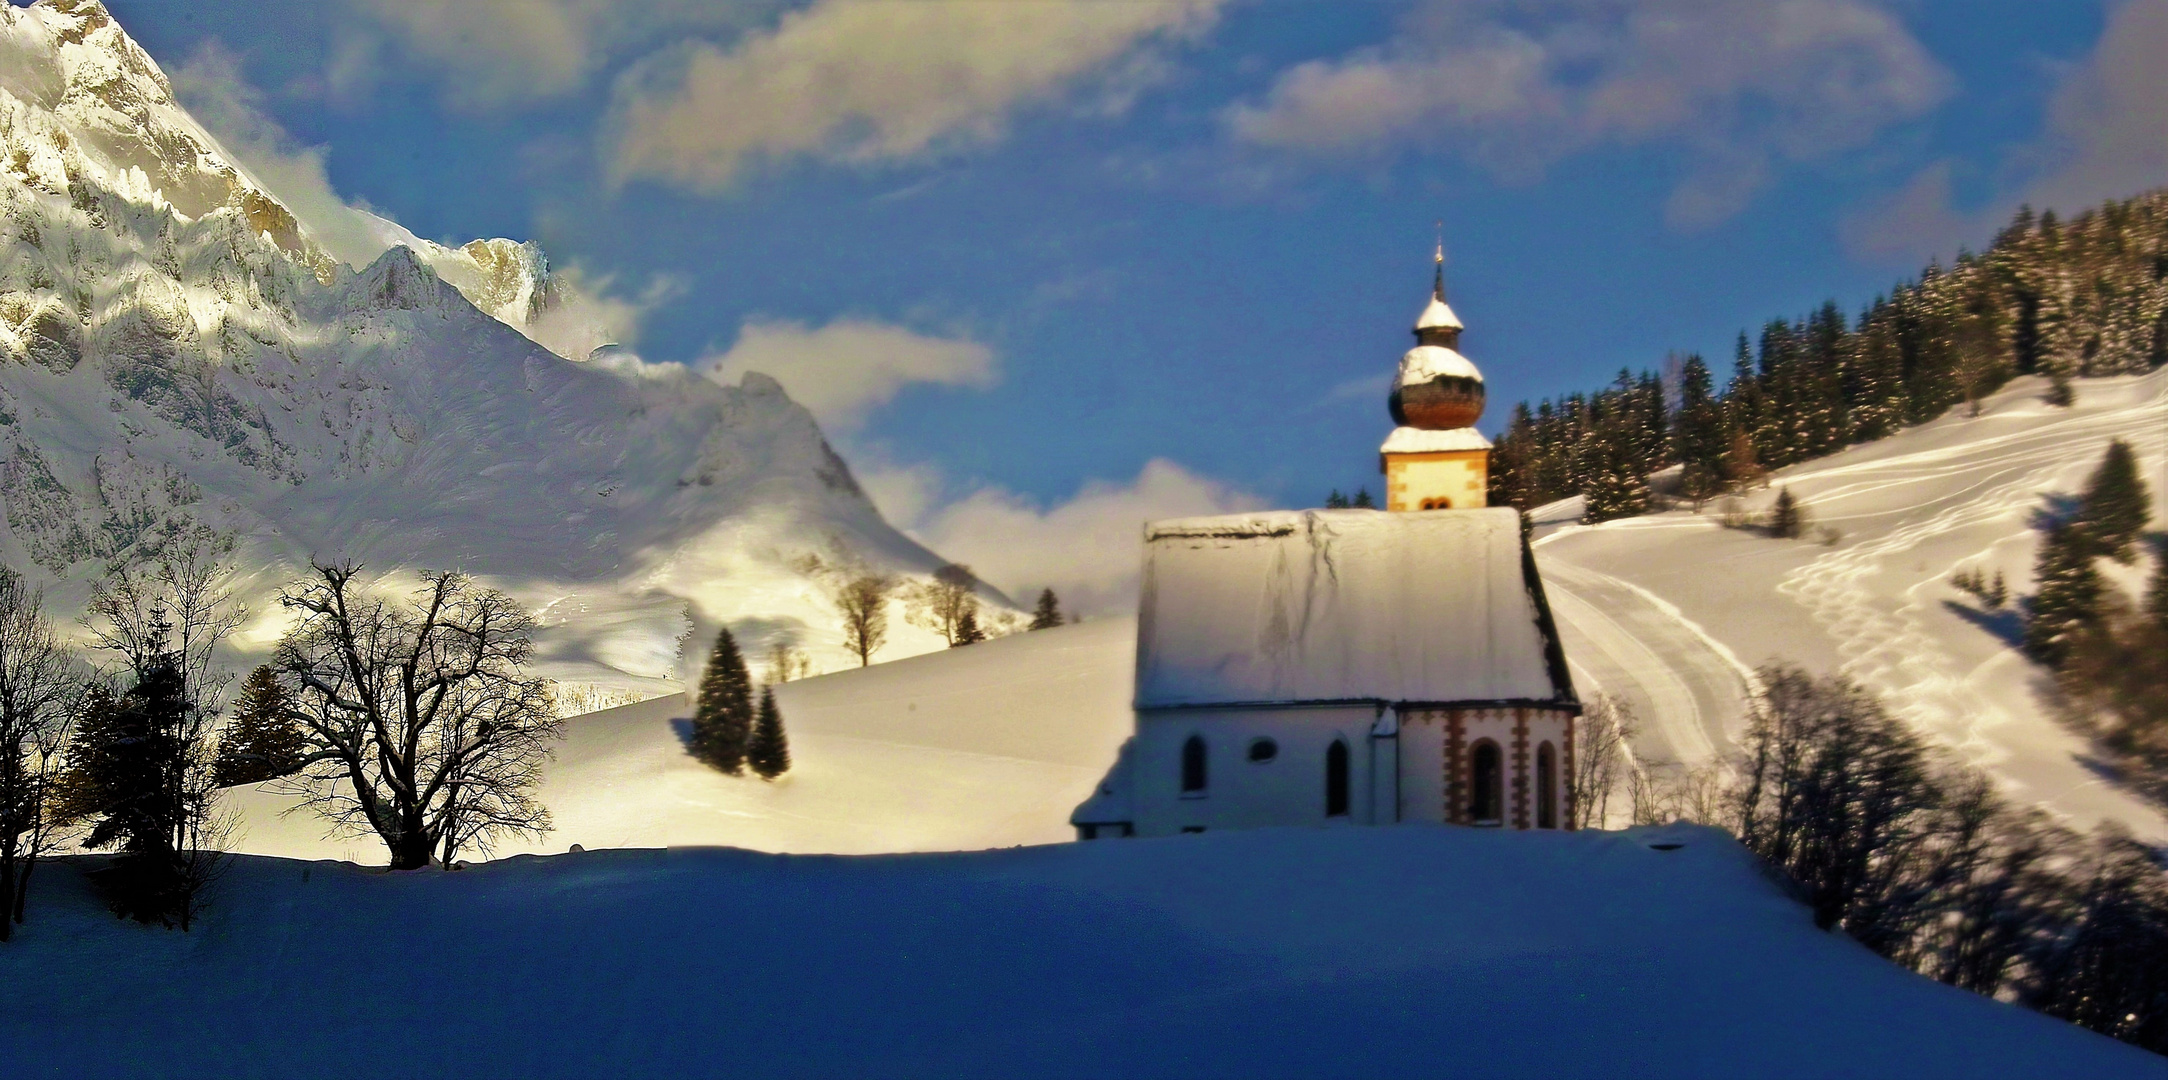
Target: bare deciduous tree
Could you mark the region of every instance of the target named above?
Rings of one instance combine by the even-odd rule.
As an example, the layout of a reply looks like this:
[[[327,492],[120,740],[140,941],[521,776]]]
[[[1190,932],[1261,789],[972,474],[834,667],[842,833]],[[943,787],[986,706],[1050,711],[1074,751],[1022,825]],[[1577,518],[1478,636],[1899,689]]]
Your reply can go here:
[[[29,882],[37,861],[51,845],[46,801],[60,764],[81,679],[74,660],[58,642],[42,611],[42,593],[28,588],[19,574],[0,566],[0,942],[10,939],[13,925],[24,920]]]
[[[344,829],[377,835],[386,845],[394,869],[418,868],[438,859],[448,865],[467,848],[487,852],[493,840],[504,835],[540,835],[549,829],[549,816],[532,794],[560,727],[546,681],[526,675],[535,620],[513,599],[452,572],[425,573],[422,586],[403,604],[363,593],[353,564],[314,566],[315,576],[282,592],[281,600],[300,620],[280,645],[274,667],[291,683],[293,715],[309,733],[307,765],[291,782],[315,809]]]
[[[905,591],[906,617],[911,623],[941,634],[946,644],[953,646],[984,638],[977,626],[980,603],[976,594],[979,582],[968,567],[961,564],[949,564],[938,569],[929,581],[912,585]]]
[[[1574,829],[1605,828],[1610,810],[1610,802],[1620,776],[1633,770],[1630,745],[1639,725],[1629,705],[1608,695],[1597,694],[1579,720],[1579,740],[1571,782]]]
[[[831,587],[830,596],[842,620],[844,647],[860,659],[862,667],[870,664],[870,656],[885,644],[888,624],[888,602],[897,585],[894,577],[858,567],[839,574]]]

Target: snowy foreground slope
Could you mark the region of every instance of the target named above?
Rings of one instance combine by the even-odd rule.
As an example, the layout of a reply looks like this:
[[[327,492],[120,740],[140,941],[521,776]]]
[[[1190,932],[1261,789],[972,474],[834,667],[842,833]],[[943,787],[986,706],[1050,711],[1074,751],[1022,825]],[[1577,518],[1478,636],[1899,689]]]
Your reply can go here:
[[[807,412],[757,372],[727,387],[682,368],[620,355],[590,361],[554,321],[574,313],[538,250],[502,240],[446,249],[355,210],[373,243],[298,217],[244,170],[175,102],[168,78],[96,2],[0,6],[0,542],[0,560],[47,586],[56,612],[72,617],[104,565],[204,531],[230,540],[254,618],[233,643],[254,656],[267,652],[285,624],[273,595],[315,558],[359,560],[403,591],[417,569],[464,569],[526,601],[543,619],[538,668],[556,679],[655,693],[678,688],[680,639],[730,622],[758,646],[779,635],[797,636],[825,669],[843,663],[833,616],[794,561],[838,551],[890,571],[924,575],[942,562],[883,521]],[[898,622],[888,656],[930,649],[938,638]]]
[[[792,744],[794,768],[777,782],[727,777],[689,757],[682,740],[691,710],[681,695],[573,718],[540,792],[557,829],[539,841],[510,844],[501,852],[562,852],[575,843],[591,848],[720,845],[786,852],[865,853],[972,849],[1064,841],[1075,836],[1067,817],[1103,776],[1131,727],[1129,704],[1136,623],[1123,618],[1045,630],[783,685],[777,694]],[[236,849],[259,854],[385,863],[384,847],[374,838],[326,839],[321,821],[304,813],[281,817],[291,800],[259,787],[229,790],[224,804],[241,812]]]
[[[0,1065],[9,1076],[448,1076],[1739,1077],[2168,1077],[2168,1061],[2046,1017],[1922,979],[1824,932],[1725,835],[1696,827],[1565,835],[1411,826],[1403,829],[1285,829],[974,853],[872,857],[777,856],[722,849],[593,852],[393,875],[338,864],[240,858],[202,926],[187,935],[113,920],[87,893],[74,858],[42,872],[32,921],[4,954],[11,985],[28,988],[0,1012]]]
[[[1562,504],[1539,511],[1538,559],[1582,696],[1605,690],[1634,703],[1646,729],[1638,749],[1646,759],[1697,763],[1733,748],[1751,667],[1776,658],[1850,675],[1964,760],[1991,770],[2014,800],[2041,804],[2080,827],[2113,818],[2154,839],[2168,838],[2168,819],[2092,769],[2085,743],[2056,723],[2047,676],[2015,648],[2022,630],[2015,605],[1993,613],[1948,583],[1954,570],[2002,571],[2014,595],[2030,593],[2040,516],[2055,495],[2075,495],[2113,437],[2132,443],[2155,500],[2155,529],[2168,520],[2168,369],[2150,375],[2078,380],[2074,408],[2043,404],[2044,380],[2024,377],[1985,402],[1978,418],[1960,408],[1927,425],[1777,472],[1748,508],[1765,509],[1781,485],[1804,501],[1813,522],[1838,531],[1835,541],[1772,539],[1757,531],[1724,529],[1713,506],[1701,515],[1682,510],[1580,527],[1577,505]],[[2117,572],[2135,597],[2148,562]]]

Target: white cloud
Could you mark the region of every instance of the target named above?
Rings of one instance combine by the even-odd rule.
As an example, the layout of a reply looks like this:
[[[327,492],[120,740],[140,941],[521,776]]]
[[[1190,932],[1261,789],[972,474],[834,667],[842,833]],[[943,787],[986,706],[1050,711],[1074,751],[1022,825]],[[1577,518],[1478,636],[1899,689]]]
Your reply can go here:
[[[2131,0],[2115,8],[2092,55],[2060,85],[2049,106],[2047,134],[2039,153],[2051,166],[2027,188],[2027,198],[2035,204],[2075,210],[2109,198],[2123,198],[2168,182],[2168,0]]]
[[[1261,101],[1235,106],[1226,115],[1227,128],[1242,143],[1320,157],[1389,156],[1410,150],[1461,152],[1506,177],[1529,178],[1557,159],[1598,146],[1671,142],[1687,147],[1695,163],[1666,208],[1675,225],[1706,225],[1738,211],[1764,183],[1776,162],[1812,159],[1865,142],[1886,125],[1921,115],[1950,95],[1954,81],[1895,17],[1871,0],[1671,0],[1663,3],[1575,0],[1509,4],[1502,0],[1434,0],[1411,18],[1396,41],[1329,60],[1310,61],[1283,72]]]
[[[1167,518],[1237,512],[1262,508],[1264,500],[1165,460],[1155,458],[1129,483],[1090,481],[1070,500],[1047,508],[1000,488],[986,488],[913,518],[890,518],[912,524],[908,531],[942,556],[971,566],[975,574],[1027,604],[1041,588],[1053,587],[1068,609],[1101,616],[1135,611],[1144,522]]]
[[[531,104],[581,89],[612,59],[686,34],[730,29],[767,14],[773,3],[715,3],[702,0],[465,0],[361,0],[353,6],[404,48],[404,58],[436,73],[452,103],[472,110]],[[356,62],[376,63],[375,34],[349,26],[326,76],[332,84],[378,73],[355,69]]]
[[[243,78],[239,58],[212,39],[170,74],[178,99],[236,163],[291,212],[310,236],[336,259],[354,266],[366,265],[393,243],[385,231],[389,223],[348,203],[332,188],[325,170],[325,149],[300,145],[265,109],[263,95]]]
[[[1223,0],[1163,0],[1144,4],[1079,0],[1003,3],[958,0],[882,3],[821,0],[785,16],[774,29],[748,35],[727,49],[699,41],[644,62],[620,81],[618,104],[604,140],[616,178],[656,178],[703,190],[722,190],[751,163],[802,157],[860,163],[917,157],[945,145],[995,138],[1014,110],[1075,87],[1095,72],[1112,71],[1116,85],[1153,77],[1156,67],[1138,59],[1140,47],[1194,36],[1210,26]],[[1118,86],[1100,97],[1099,109],[1120,109],[1128,98]]]
[[[2069,214],[2168,183],[2168,62],[2168,0],[2128,0],[2112,9],[2101,37],[2089,56],[2069,69],[2052,93],[2042,134],[2008,163],[2011,177],[1974,210],[1959,209],[1953,196],[1954,162],[1940,160],[1918,171],[1902,189],[1855,212],[1844,222],[1843,235],[1854,256],[1911,261],[1932,256],[1946,257],[1960,245],[1983,246],[2021,202]]]
[[[865,319],[843,318],[815,329],[797,321],[749,320],[728,352],[695,365],[722,381],[733,382],[749,370],[774,377],[832,433],[855,430],[871,410],[890,401],[905,386],[918,383],[973,387],[991,386],[998,378],[997,358],[988,346],[968,339],[925,335],[900,326]]]

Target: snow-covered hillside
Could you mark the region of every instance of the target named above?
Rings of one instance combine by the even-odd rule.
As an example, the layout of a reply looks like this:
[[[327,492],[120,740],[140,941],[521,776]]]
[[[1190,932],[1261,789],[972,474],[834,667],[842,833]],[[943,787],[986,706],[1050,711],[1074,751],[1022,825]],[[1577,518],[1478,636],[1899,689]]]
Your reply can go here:
[[[682,369],[620,358],[581,363],[552,354],[522,334],[549,313],[554,284],[539,250],[502,240],[445,248],[378,220],[394,247],[358,272],[333,258],[273,195],[243,172],[177,104],[160,69],[94,1],[0,7],[0,490],[0,558],[53,586],[57,609],[67,612],[105,561],[199,528],[234,538],[256,620],[236,644],[261,651],[281,629],[273,592],[314,557],[359,559],[378,572],[455,566],[512,592],[542,613],[542,671],[564,679],[658,692],[674,686],[680,636],[728,621],[759,639],[794,632],[832,669],[844,661],[817,586],[790,568],[797,555],[846,549],[865,562],[906,572],[930,572],[941,560],[886,525],[806,411],[763,375],[727,388]],[[931,647],[931,634],[899,624],[890,656]]]
[[[2168,498],[2168,371],[2148,376],[2079,381],[2073,409],[2040,405],[2038,383],[2023,381],[1986,403],[1977,419],[1959,414],[1777,475],[1821,522],[1843,533],[1835,544],[1775,540],[1682,511],[1586,527],[1567,523],[1572,507],[1549,508],[1537,556],[1580,694],[1611,693],[1629,700],[1646,722],[1637,750],[1646,761],[1698,763],[1733,747],[1753,666],[1775,657],[1855,676],[1963,756],[2002,776],[2013,798],[2040,803],[2082,825],[2112,816],[2148,835],[2168,835],[2158,813],[2088,768],[2084,744],[2055,723],[2040,672],[2014,649],[2014,614],[1986,614],[1946,581],[1953,567],[2001,568],[2015,592],[2029,590],[2035,512],[2047,493],[2074,491],[2112,436],[2132,440],[2152,477],[2156,499]],[[779,698],[794,744],[796,769],[780,784],[723,777],[687,758],[671,721],[690,714],[681,696],[574,719],[542,792],[558,831],[518,850],[709,844],[804,852],[924,851],[1059,841],[1071,835],[1066,817],[1110,766],[1130,729],[1136,622],[1125,618],[1027,634],[782,686]],[[326,841],[313,818],[277,816],[285,804],[263,792],[233,792],[247,829],[239,848],[260,854],[383,860],[374,840]]]
[[[2041,515],[2053,495],[2074,496],[2113,437],[2132,443],[2153,493],[2156,528],[2168,518],[2168,369],[2148,375],[2078,380],[2073,408],[2045,405],[2041,378],[2022,378],[1985,402],[1977,418],[1960,408],[1927,425],[1778,472],[1746,508],[1766,509],[1778,487],[1788,487],[1835,536],[1790,541],[1721,526],[1715,506],[1698,515],[1682,510],[1581,527],[1576,506],[1562,503],[1539,512],[1539,560],[1581,694],[1610,692],[1632,701],[1645,724],[1639,751],[1648,759],[1698,763],[1734,745],[1751,668],[1774,658],[1850,675],[1965,760],[1992,770],[2013,799],[2041,804],[2080,827],[2112,817],[2153,838],[2168,838],[2168,820],[2094,769],[2086,745],[2054,720],[2049,679],[2014,647],[2022,630],[2015,605],[1994,613],[1948,583],[1954,570],[2002,571],[2014,594],[2029,593]],[[2147,565],[2143,560],[2122,576],[2134,596]]]
[[[765,855],[733,850],[608,851],[389,875],[335,864],[243,857],[220,883],[209,914],[187,935],[115,920],[87,893],[76,858],[40,870],[31,919],[3,954],[11,995],[0,1026],[11,1076],[443,1076],[1560,1077],[2160,1077],[2168,1061],[2050,1018],[1923,979],[1827,932],[1725,835],[1700,828],[1543,834],[1434,827],[1394,829],[1283,829],[969,853],[858,858]]]
[[[588,848],[724,845],[782,852],[863,853],[976,849],[1071,840],[1068,814],[1100,781],[1129,731],[1135,620],[1115,619],[1034,632],[779,686],[778,695],[791,743],[795,767],[777,782],[725,776],[688,756],[683,744],[691,709],[680,695],[574,718],[539,792],[557,827],[539,841],[512,844],[499,852],[563,852],[576,843]],[[224,804],[241,816],[236,849],[258,854],[385,863],[385,849],[375,837],[328,838],[321,820],[304,812],[281,817],[292,802],[266,787],[229,790]]]

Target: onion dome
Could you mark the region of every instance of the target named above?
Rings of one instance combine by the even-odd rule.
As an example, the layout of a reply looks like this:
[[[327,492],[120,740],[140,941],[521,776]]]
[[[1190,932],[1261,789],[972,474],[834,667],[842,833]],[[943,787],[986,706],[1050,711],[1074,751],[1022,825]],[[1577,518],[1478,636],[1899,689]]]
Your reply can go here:
[[[1446,301],[1442,282],[1442,244],[1438,250],[1432,297],[1419,316],[1413,329],[1418,345],[1404,354],[1389,400],[1389,410],[1397,425],[1427,430],[1448,430],[1470,427],[1481,417],[1485,400],[1484,382],[1478,369],[1456,350],[1463,325]]]

